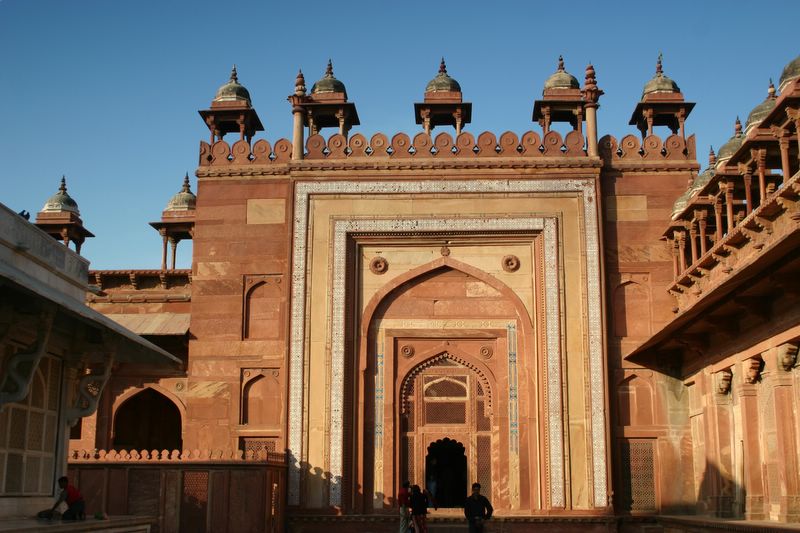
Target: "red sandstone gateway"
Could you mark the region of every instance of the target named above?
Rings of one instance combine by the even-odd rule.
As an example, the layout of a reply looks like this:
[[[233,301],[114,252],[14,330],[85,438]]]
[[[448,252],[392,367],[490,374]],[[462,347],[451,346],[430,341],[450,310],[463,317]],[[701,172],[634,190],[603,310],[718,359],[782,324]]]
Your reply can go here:
[[[79,476],[90,513],[100,501],[117,512],[138,512],[136,494],[165,494],[151,508],[163,529],[197,530],[322,531],[395,531],[397,490],[405,479],[430,491],[439,508],[428,513],[430,526],[463,523],[463,501],[472,482],[479,482],[497,511],[488,526],[526,532],[537,525],[559,531],[643,530],[657,524],[679,532],[702,529],[723,518],[793,522],[800,520],[797,345],[800,338],[800,189],[799,180],[800,57],[787,65],[779,82],[702,170],[686,121],[694,106],[664,72],[661,58],[629,121],[642,135],[599,136],[596,111],[601,94],[591,64],[581,85],[560,60],[532,111],[541,131],[470,134],[471,105],[443,62],[414,111],[420,134],[350,134],[359,117],[331,63],[309,92],[300,72],[290,99],[294,127],[292,139],[254,139],[262,124],[235,70],[202,115],[211,137],[200,144],[197,195],[192,194],[188,178],[154,225],[162,237],[161,269],[149,271],[93,271],[88,305],[182,358],[183,366],[170,372],[120,369],[108,382],[97,412],[77,425],[70,441],[72,477]],[[67,243],[91,236],[74,216],[57,228],[47,220],[71,211],[64,203],[44,208],[37,224]],[[193,270],[175,270],[174,249],[185,239],[193,239]],[[130,488],[125,496],[112,491],[114,479]]]

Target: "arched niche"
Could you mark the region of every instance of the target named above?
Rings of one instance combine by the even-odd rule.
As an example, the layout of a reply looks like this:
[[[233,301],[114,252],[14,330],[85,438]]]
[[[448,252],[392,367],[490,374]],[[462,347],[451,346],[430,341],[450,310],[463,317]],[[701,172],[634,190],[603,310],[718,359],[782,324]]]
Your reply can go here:
[[[128,395],[115,409],[113,419],[113,448],[128,450],[169,450],[182,449],[182,414],[175,402],[151,386]]]
[[[613,313],[614,335],[618,337],[648,337],[651,332],[650,307],[651,307],[650,292],[647,286],[631,279],[626,279],[615,288],[613,294]]]
[[[246,275],[244,281],[242,333],[243,339],[273,339],[279,337],[285,326],[283,308],[284,301],[283,290],[281,286],[282,275]]]
[[[241,423],[255,428],[279,428],[282,420],[284,408],[284,404],[279,369],[248,369],[243,372],[241,411]]]
[[[618,425],[638,427],[654,425],[655,420],[653,387],[647,377],[634,373],[627,376],[617,384],[617,415]]]

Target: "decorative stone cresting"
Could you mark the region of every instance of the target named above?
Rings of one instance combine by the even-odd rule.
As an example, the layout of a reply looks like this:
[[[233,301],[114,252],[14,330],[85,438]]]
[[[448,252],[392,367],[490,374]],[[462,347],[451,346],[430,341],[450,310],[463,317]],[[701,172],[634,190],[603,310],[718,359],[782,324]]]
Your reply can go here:
[[[602,159],[607,166],[613,166],[619,162],[634,162],[658,160],[669,160],[692,161],[696,159],[695,138],[693,134],[685,140],[679,135],[671,135],[664,140],[655,135],[647,136],[641,143],[636,135],[631,134],[624,137],[618,142],[616,138],[610,135],[603,136],[599,142],[599,151]]]
[[[542,137],[536,132],[530,131],[523,134],[521,138],[511,132],[504,132],[499,139],[491,132],[481,133],[476,139],[470,132],[463,132],[454,139],[448,132],[441,132],[433,138],[429,134],[419,133],[411,139],[406,133],[398,133],[390,139],[383,133],[376,133],[368,142],[365,136],[357,134],[347,138],[339,134],[332,135],[327,141],[318,133],[307,138],[305,160],[367,158],[375,159],[432,158],[571,157],[586,157],[584,137],[578,131],[570,131],[563,139],[557,131],[550,131]],[[246,141],[238,141],[231,146],[221,140],[211,145],[201,141],[199,166],[256,165],[286,164],[291,161],[292,143],[284,138],[277,141],[274,148],[264,139],[256,141],[251,147]]]
[[[199,450],[165,450],[105,450],[101,449],[87,450],[71,450],[68,460],[72,463],[129,462],[133,463],[154,462],[164,463],[203,462],[233,462],[254,461],[286,464],[286,454],[272,452],[262,449],[257,451],[249,450],[245,453],[241,450],[211,450],[207,449]]]

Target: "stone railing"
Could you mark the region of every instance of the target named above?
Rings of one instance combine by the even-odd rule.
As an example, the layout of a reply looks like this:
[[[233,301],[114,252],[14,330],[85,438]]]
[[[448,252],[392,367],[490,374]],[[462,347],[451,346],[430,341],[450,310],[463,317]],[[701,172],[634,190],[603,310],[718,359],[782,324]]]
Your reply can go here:
[[[285,531],[287,466],[284,454],[261,454],[254,456],[212,450],[194,451],[165,450],[118,452],[93,450],[73,452],[68,465],[68,475],[85,497],[87,516],[102,512],[112,515],[137,515],[155,517],[158,532],[187,532],[210,531],[222,533],[254,532],[259,533],[276,533]]]
[[[542,136],[530,130],[519,137],[513,132],[504,132],[499,139],[492,132],[481,133],[476,139],[470,132],[464,132],[454,138],[449,133],[443,132],[433,137],[421,132],[412,138],[404,133],[398,133],[390,139],[384,133],[377,133],[368,140],[364,135],[356,134],[348,138],[339,134],[332,135],[327,141],[320,135],[311,135],[306,142],[305,160],[336,160],[366,158],[374,159],[467,158],[485,158],[534,157],[538,158],[559,157],[586,157],[584,137],[578,131],[570,131],[564,138],[557,131],[551,131]],[[200,166],[280,165],[290,163],[292,146],[289,140],[281,139],[275,143],[274,149],[267,140],[259,140],[251,145],[245,141],[238,141],[231,146],[224,141],[218,141],[211,145],[205,142],[200,143]]]
[[[697,221],[697,214],[703,214],[699,209],[690,220],[677,219],[666,234],[673,253],[675,280],[668,290],[678,299],[678,309],[682,311],[730,277],[790,235],[800,231],[800,171],[775,189],[770,188],[762,201],[746,215],[740,211],[748,206],[731,195],[731,190],[724,185],[722,195],[709,204],[711,213]]]

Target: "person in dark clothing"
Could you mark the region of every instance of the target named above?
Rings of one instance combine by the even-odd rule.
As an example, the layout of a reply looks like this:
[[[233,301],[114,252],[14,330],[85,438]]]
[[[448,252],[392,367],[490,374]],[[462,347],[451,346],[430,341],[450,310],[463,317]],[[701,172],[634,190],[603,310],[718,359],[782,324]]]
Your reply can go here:
[[[481,485],[478,483],[473,483],[472,488],[472,494],[466,500],[464,506],[464,513],[469,525],[469,533],[482,533],[484,530],[484,521],[490,519],[493,512],[493,508],[487,498],[480,494]]]
[[[58,479],[58,483],[61,490],[59,497],[49,512],[43,511],[40,515],[49,515],[44,517],[48,518],[52,517],[57,507],[63,502],[67,503],[68,508],[62,515],[62,520],[85,520],[85,502],[79,490],[74,486],[69,483],[68,477],[64,476]]]
[[[428,497],[423,493],[417,484],[412,487],[410,500],[411,510],[416,533],[427,533],[426,515],[429,504]]]
[[[409,533],[411,523],[410,502],[410,490],[409,492],[410,483],[406,480],[402,485],[397,498],[400,511],[400,524],[399,533]]]

